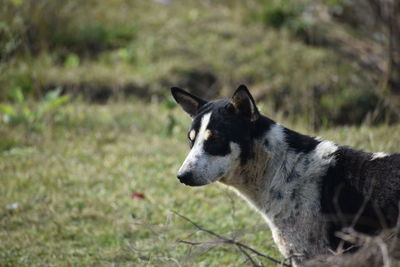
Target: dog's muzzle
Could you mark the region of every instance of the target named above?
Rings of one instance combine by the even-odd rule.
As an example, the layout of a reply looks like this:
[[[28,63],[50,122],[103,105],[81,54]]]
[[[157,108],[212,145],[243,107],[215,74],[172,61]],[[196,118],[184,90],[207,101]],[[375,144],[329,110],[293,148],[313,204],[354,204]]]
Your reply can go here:
[[[181,183],[182,183],[189,186],[200,186],[204,184],[196,182],[196,180],[191,172],[182,172],[184,173],[179,173],[178,172],[177,177]]]

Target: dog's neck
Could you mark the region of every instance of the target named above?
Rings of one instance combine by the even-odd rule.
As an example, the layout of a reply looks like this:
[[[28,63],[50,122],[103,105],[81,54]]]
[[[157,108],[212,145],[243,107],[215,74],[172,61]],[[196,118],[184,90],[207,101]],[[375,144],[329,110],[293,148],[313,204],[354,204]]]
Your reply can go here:
[[[222,183],[232,187],[235,189],[248,200],[259,209],[258,204],[263,196],[263,192],[260,191],[260,188],[264,188],[268,187],[268,179],[264,179],[269,166],[271,158],[267,152],[265,151],[264,146],[261,142],[261,140],[255,140],[253,146],[253,151],[254,153],[252,158],[246,162],[246,164],[239,166],[224,178],[219,181]]]
[[[316,193],[315,187],[319,181],[313,180],[312,177],[319,177],[327,168],[333,159],[330,155],[338,148],[332,142],[320,140],[302,135],[286,129],[281,124],[273,123],[264,133],[262,137],[253,140],[253,157],[248,160],[243,166],[238,167],[224,179],[220,181],[234,188],[261,212],[265,214],[269,212],[277,213],[280,210],[274,207],[274,202],[285,200],[294,200],[296,191],[301,198],[301,193],[312,194]],[[288,131],[296,137],[306,138],[306,141],[316,141],[315,148],[306,153],[297,151],[290,147],[287,134]],[[308,184],[309,188],[305,188]]]
[[[269,130],[263,137],[253,140],[252,149],[252,156],[245,164],[238,167],[225,178],[219,181],[234,188],[248,200],[253,205],[259,210],[265,210],[265,206],[273,196],[274,193],[272,189],[281,183],[295,166],[296,161],[288,161],[288,151],[282,126],[274,123]],[[283,168],[287,171],[282,172]]]
[[[239,167],[226,178],[222,182],[232,187],[263,215],[270,227],[274,238],[282,254],[287,257],[297,255],[299,260],[309,256],[327,253],[327,240],[322,233],[321,238],[314,242],[308,242],[315,231],[324,233],[325,225],[320,215],[320,179],[334,160],[333,152],[338,148],[332,142],[319,140],[289,131],[293,138],[302,139],[306,145],[308,141],[318,140],[312,149],[296,149],[291,145],[287,134],[288,130],[278,124],[273,124],[262,137],[254,140],[253,147],[254,156],[244,165]]]

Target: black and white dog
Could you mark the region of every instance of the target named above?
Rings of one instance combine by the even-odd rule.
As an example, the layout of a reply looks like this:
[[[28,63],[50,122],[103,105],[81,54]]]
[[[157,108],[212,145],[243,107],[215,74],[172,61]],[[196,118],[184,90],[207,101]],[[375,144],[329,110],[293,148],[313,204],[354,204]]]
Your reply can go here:
[[[217,181],[227,185],[234,189],[262,214],[272,231],[274,240],[284,257],[292,257],[296,265],[307,259],[320,255],[327,254],[338,247],[340,240],[334,233],[344,227],[353,227],[362,233],[375,234],[384,228],[395,226],[399,213],[400,189],[400,154],[368,153],[337,145],[332,142],[300,134],[287,128],[260,114],[251,95],[245,86],[241,85],[235,92],[232,98],[212,101],[206,101],[178,88],[171,88],[173,97],[193,119],[188,135],[191,150],[178,172],[178,179],[183,183],[190,186],[201,186]]]

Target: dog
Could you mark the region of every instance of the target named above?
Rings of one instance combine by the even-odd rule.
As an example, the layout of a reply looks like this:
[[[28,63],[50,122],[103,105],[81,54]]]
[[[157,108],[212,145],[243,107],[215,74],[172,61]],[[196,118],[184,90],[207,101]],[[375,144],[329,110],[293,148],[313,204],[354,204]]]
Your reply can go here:
[[[218,181],[232,188],[263,216],[271,230],[274,241],[284,257],[293,259],[293,264],[297,266],[309,259],[335,251],[342,241],[334,234],[345,227],[352,227],[356,230],[368,234],[378,234],[381,230],[395,226],[399,215],[400,187],[400,154],[369,153],[338,145],[330,141],[301,134],[285,127],[260,113],[251,94],[245,85],[240,85],[230,99],[207,101],[176,87],[171,88],[172,95],[176,101],[193,119],[187,135],[191,149],[179,170],[177,176],[181,183],[190,186],[201,186]]]

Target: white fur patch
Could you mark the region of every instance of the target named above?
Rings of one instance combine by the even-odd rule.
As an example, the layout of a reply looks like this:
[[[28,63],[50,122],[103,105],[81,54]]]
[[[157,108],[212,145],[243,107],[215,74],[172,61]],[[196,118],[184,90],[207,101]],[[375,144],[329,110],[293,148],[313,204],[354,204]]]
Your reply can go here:
[[[279,147],[283,145],[285,146],[282,148],[286,148],[287,146],[286,142],[285,141],[284,127],[277,123],[273,125],[273,126],[267,134],[264,139],[264,140],[268,140],[268,142],[269,146],[278,148]],[[285,150],[281,148],[280,150]]]
[[[202,117],[201,122],[200,128],[197,135],[198,137],[195,141],[195,142],[192,148],[181,167],[179,171],[179,173],[180,173],[186,170],[187,171],[195,165],[195,163],[203,152],[204,134],[209,123],[211,115],[211,112],[206,114]]]
[[[267,149],[271,159],[266,176],[271,178],[271,187],[277,186],[282,183],[283,177],[288,173],[282,172],[282,168],[284,168],[287,163],[282,160],[287,156],[287,144],[285,140],[284,128],[279,124],[275,124],[270,130],[264,138],[264,140],[268,140],[268,145]]]
[[[373,153],[372,156],[371,160],[375,160],[375,159],[387,157],[389,154],[382,152],[375,152],[377,153]]]
[[[338,146],[332,142],[331,141],[327,141],[325,140],[318,144],[315,150],[316,157],[320,158],[321,159],[326,159],[330,157],[338,148]]]

